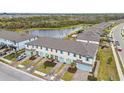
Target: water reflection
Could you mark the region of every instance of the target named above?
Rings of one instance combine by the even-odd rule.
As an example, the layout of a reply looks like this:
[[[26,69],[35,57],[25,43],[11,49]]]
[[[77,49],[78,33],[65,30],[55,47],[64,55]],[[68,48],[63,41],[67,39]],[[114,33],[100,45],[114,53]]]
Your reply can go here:
[[[69,34],[73,32],[81,29],[81,27],[78,27],[74,28],[65,29],[57,30],[37,30],[29,31],[28,34],[30,34],[34,36],[38,36],[49,37],[59,38],[63,38]]]

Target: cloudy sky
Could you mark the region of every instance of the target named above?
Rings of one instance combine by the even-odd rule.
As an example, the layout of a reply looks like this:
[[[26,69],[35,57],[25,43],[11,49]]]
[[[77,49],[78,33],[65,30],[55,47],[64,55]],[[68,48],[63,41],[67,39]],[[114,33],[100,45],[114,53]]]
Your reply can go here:
[[[25,12],[32,13],[30,12],[37,13],[90,13],[97,12],[95,13],[99,12],[110,13],[116,12],[121,13],[119,12],[124,12],[124,3],[122,1],[124,0],[0,0],[0,12],[20,12],[27,13]]]

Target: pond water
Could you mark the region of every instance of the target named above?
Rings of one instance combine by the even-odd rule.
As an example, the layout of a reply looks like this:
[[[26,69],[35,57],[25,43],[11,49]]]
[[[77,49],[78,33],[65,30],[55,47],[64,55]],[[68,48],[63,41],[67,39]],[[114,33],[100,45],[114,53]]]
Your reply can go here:
[[[54,29],[56,30],[51,29],[53,30],[37,30],[29,31],[26,33],[33,35],[34,36],[47,37],[61,38],[63,38],[69,34],[76,31],[81,29],[83,27],[76,27],[74,28],[62,29],[58,30]]]

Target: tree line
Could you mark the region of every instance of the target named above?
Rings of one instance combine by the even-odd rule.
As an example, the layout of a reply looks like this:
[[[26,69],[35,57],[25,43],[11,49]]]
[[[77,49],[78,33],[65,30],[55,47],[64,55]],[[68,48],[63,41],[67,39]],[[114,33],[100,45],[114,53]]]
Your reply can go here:
[[[46,15],[48,16],[32,16],[28,17],[8,18],[0,18],[0,29],[23,29],[38,28],[55,28],[66,27],[75,25],[84,24],[95,24],[105,21],[113,20],[121,18],[119,17],[121,16],[110,16],[106,15],[100,16],[102,15],[98,16],[100,15],[91,16],[87,15],[89,16],[77,15],[68,15],[62,16],[64,15],[54,16],[50,16]],[[120,17],[122,18],[122,16]]]

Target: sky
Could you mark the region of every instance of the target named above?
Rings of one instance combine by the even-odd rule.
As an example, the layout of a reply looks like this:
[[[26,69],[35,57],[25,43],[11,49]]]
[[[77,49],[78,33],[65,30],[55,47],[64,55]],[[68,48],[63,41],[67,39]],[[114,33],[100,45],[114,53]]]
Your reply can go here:
[[[124,1],[122,0],[0,0],[0,11],[1,13],[5,12],[9,12],[24,13],[113,13],[117,12],[118,13],[123,12],[124,14]]]

